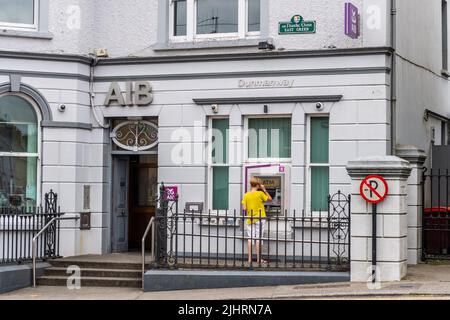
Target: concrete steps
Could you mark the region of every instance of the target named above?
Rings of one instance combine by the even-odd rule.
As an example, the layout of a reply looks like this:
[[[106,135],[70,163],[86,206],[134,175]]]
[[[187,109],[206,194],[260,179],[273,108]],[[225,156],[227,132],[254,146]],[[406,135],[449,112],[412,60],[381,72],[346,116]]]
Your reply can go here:
[[[81,276],[81,287],[117,287],[140,288],[142,284],[142,278],[127,278],[105,277],[91,277]],[[44,276],[37,279],[37,285],[44,286],[67,286],[67,276]]]
[[[67,273],[68,268],[75,266],[79,267],[81,271],[81,287],[127,287],[140,288],[142,285],[142,278],[141,269],[142,265],[138,262],[101,261],[101,259],[95,259],[91,260],[71,258],[72,259],[61,259],[49,261],[51,267],[45,270],[45,274],[37,279],[37,284],[44,286],[67,286],[67,278],[72,275]]]
[[[99,277],[104,278],[102,277],[117,278],[141,278],[141,270],[113,269],[109,269],[87,268],[81,268],[82,277]],[[66,268],[53,267],[48,269],[47,268],[45,275],[48,276],[66,277],[68,276]]]

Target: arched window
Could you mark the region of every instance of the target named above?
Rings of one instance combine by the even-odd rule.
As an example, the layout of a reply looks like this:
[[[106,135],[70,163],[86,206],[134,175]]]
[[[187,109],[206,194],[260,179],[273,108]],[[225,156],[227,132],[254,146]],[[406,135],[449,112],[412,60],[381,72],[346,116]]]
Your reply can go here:
[[[38,117],[34,107],[30,102],[21,96],[11,95],[0,96],[0,207],[32,207],[37,205],[37,199],[38,195],[37,188],[38,148]]]

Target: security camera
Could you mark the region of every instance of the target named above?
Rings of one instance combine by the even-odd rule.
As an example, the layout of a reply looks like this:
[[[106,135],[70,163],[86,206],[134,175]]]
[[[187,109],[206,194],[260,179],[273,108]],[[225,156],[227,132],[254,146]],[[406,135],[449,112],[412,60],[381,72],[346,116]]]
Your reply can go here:
[[[61,106],[60,104],[58,108],[60,112],[64,112],[66,109],[66,107],[63,103]]]
[[[213,112],[213,113],[217,114],[219,111],[219,106],[217,104],[213,104],[212,106],[211,104],[211,108]]]
[[[323,110],[324,106],[323,103],[319,102],[317,103],[316,104],[316,109],[319,111]]]

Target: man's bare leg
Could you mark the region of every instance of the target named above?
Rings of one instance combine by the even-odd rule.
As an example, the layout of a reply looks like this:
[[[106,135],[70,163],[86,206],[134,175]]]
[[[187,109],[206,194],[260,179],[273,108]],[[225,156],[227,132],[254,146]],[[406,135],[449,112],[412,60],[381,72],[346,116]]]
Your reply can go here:
[[[248,240],[248,263],[251,264],[252,262],[252,241],[250,240]]]

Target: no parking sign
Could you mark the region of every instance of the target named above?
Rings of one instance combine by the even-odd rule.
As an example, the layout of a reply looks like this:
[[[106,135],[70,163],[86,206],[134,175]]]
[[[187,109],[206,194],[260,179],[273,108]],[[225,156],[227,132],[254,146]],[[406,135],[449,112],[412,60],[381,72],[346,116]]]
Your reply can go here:
[[[377,249],[377,205],[385,200],[389,192],[388,187],[387,181],[382,177],[378,175],[370,175],[365,178],[361,183],[360,188],[360,194],[365,201],[373,205],[372,214],[372,282],[375,283],[376,281]]]
[[[360,186],[360,193],[364,200],[372,204],[377,204],[383,202],[386,198],[388,194],[388,185],[386,181],[383,177],[376,175],[372,175],[365,178],[362,182]]]

